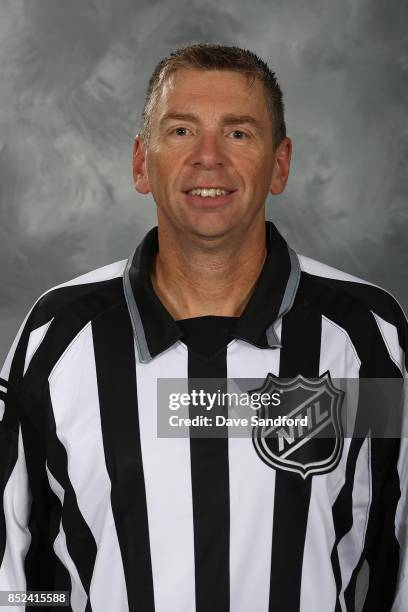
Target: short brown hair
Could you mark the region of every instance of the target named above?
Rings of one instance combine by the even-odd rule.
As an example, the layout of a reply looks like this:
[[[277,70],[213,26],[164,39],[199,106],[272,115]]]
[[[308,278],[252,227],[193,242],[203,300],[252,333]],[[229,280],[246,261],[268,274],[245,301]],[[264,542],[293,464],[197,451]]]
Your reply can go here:
[[[178,48],[157,64],[150,78],[142,114],[140,135],[145,144],[149,140],[151,129],[151,117],[164,82],[177,70],[181,69],[218,70],[235,71],[245,74],[250,80],[250,87],[258,76],[265,88],[267,108],[271,119],[274,148],[278,146],[286,136],[286,130],[282,92],[275,76],[266,63],[254,53],[248,50],[233,46],[225,46],[217,44],[199,43]]]

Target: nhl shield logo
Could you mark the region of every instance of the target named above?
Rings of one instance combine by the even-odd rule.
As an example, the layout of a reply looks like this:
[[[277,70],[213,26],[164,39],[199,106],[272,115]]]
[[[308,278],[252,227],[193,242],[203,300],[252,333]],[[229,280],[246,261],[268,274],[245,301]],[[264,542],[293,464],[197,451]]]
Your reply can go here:
[[[281,404],[277,407],[270,406],[260,408],[257,412],[257,422],[252,431],[253,444],[258,455],[267,465],[274,468],[298,473],[305,479],[310,475],[324,474],[333,470],[339,462],[343,447],[343,431],[341,419],[341,407],[345,393],[334,386],[328,371],[318,378],[309,379],[299,375],[293,379],[280,379],[269,372],[261,388],[251,390],[250,394],[273,393],[280,392]],[[271,417],[279,423],[271,425]]]

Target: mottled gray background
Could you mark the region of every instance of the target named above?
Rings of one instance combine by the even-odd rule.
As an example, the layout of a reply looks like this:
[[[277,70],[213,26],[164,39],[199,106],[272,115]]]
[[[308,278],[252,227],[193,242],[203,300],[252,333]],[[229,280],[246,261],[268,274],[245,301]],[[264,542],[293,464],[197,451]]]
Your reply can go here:
[[[268,215],[299,251],[389,288],[406,307],[408,303],[407,195],[408,125],[408,46],[407,41],[408,3],[402,0],[389,3],[382,0],[238,0],[222,2],[101,0],[0,0],[0,355],[2,359],[25,313],[44,290],[93,268],[127,257],[134,245],[155,222],[155,206],[151,198],[135,194],[131,178],[131,148],[148,77],[157,62],[175,46],[192,42],[218,42],[248,47],[265,58],[276,71],[285,95],[288,131],[294,142],[294,160],[286,193],[268,202]]]

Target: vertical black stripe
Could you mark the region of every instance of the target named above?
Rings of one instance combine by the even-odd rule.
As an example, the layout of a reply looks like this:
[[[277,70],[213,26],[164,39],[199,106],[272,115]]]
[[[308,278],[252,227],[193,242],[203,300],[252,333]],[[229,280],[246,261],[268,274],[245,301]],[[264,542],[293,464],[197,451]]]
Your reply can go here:
[[[194,535],[196,594],[196,612],[228,612],[230,599],[229,556],[230,521],[229,485],[228,441],[225,431],[225,437],[217,438],[190,438]],[[227,375],[226,347],[211,358],[207,359],[189,350],[188,367],[188,378],[212,378],[225,379]],[[205,390],[215,392],[210,383]],[[189,384],[190,392],[194,388],[193,384]]]
[[[400,558],[399,544],[395,534],[395,516],[400,493],[399,478],[397,470],[397,466],[399,451],[399,440],[391,439],[373,439],[371,452],[372,460],[372,485],[373,497],[367,531],[365,553],[370,569],[368,590],[363,610],[365,612],[391,612],[396,589]]]
[[[276,474],[272,545],[269,612],[299,612],[304,549],[310,501],[312,479],[308,475],[305,480],[300,474],[277,469]],[[307,312],[294,308],[283,318],[282,327],[280,365],[280,378],[291,378],[301,374],[306,377],[317,377],[319,373],[321,335],[321,315],[313,311]]]
[[[356,466],[359,454],[367,433],[367,425],[364,407],[371,405],[366,393],[367,388],[363,385],[359,390],[358,406],[353,436],[351,440],[348,454],[344,484],[337,497],[332,510],[335,539],[331,555],[331,561],[336,583],[336,603],[335,612],[341,612],[340,595],[340,591],[346,585],[342,585],[338,547],[342,539],[350,530],[353,526],[353,492]],[[360,560],[355,568],[347,589],[345,589],[345,597],[346,609],[350,612],[354,611],[355,595],[355,590],[358,573],[364,558],[362,555]],[[367,488],[370,486],[367,480]],[[360,374],[365,370],[363,369]]]
[[[51,490],[45,472],[45,446],[44,441],[32,427],[30,423],[22,413],[21,431],[32,499],[32,505],[28,525],[31,535],[31,542],[25,560],[25,569],[27,584],[27,590],[42,590],[53,589],[54,585],[55,567],[56,560],[53,552],[51,536],[49,529],[50,525],[50,517],[57,503],[57,499]]]
[[[350,530],[353,526],[353,492],[356,466],[359,454],[367,433],[367,425],[365,415],[364,407],[370,404],[365,392],[367,387],[362,386],[359,391],[358,403],[356,419],[353,436],[351,440],[347,460],[345,478],[344,484],[338,495],[333,507],[332,512],[335,535],[335,540],[331,555],[331,561],[336,584],[336,603],[335,612],[341,612],[340,593],[343,586],[342,583],[338,547],[342,539]],[[345,595],[346,609],[350,612],[354,610],[356,581],[359,569],[363,561],[363,556],[355,569],[349,585],[349,589],[345,591]],[[360,375],[364,372],[364,368],[360,371]],[[364,357],[360,350],[360,356]],[[332,311],[331,316],[335,315]],[[340,325],[340,321],[336,322]],[[367,489],[369,484],[367,481]]]
[[[154,612],[154,598],[146,497],[140,438],[133,331],[126,306],[121,304],[106,311],[94,320],[92,324],[103,440],[106,464],[112,486],[111,493],[111,503],[123,562],[130,612]]]
[[[363,438],[355,438],[351,440],[347,461],[345,482],[333,506],[333,521],[335,533],[335,541],[331,555],[331,560],[336,583],[336,592],[337,590],[335,612],[341,612],[339,596],[342,584],[338,552],[338,546],[341,540],[344,536],[352,527],[353,522],[352,507],[352,497],[356,464],[359,453],[364,440]],[[347,606],[347,610],[352,609]]]
[[[67,549],[78,572],[83,587],[88,597],[86,612],[91,612],[91,607],[89,599],[91,582],[96,559],[97,549],[96,543],[91,531],[79,509],[75,491],[69,478],[68,467],[68,459],[66,450],[56,433],[56,426],[50,394],[48,387],[44,403],[47,402],[48,410],[49,437],[47,451],[47,463],[50,471],[54,477],[64,489],[64,500],[61,517],[62,523],[66,536]],[[50,513],[41,513],[35,522],[40,525],[41,521],[50,521],[49,531],[52,535],[52,526],[58,519],[58,507],[55,503]],[[38,503],[41,504],[44,496],[40,489],[37,494]],[[35,571],[34,563],[36,558],[34,554],[31,572]],[[31,555],[31,546],[27,558]],[[33,473],[31,480],[35,482]],[[41,539],[37,544],[41,547]]]
[[[398,441],[391,439],[384,440],[372,439],[372,454],[373,460],[376,465],[372,467],[372,499],[364,549],[344,593],[347,612],[354,612],[357,580],[360,569],[366,558],[369,565],[369,584],[363,608],[364,612],[390,612],[393,604],[399,567],[399,546],[395,536],[395,515],[400,492],[398,478],[395,468],[398,458]],[[339,603],[336,612],[341,609]]]
[[[66,591],[71,595],[71,585],[72,587],[71,578],[69,572],[57,556],[55,566],[55,572],[53,590]],[[53,544],[58,535],[60,527],[62,512],[62,507],[59,498],[56,498],[56,502],[50,520],[50,539]],[[70,605],[64,608],[67,612],[72,612],[72,606]],[[31,606],[27,612],[32,612]],[[53,608],[46,608],[50,612]]]

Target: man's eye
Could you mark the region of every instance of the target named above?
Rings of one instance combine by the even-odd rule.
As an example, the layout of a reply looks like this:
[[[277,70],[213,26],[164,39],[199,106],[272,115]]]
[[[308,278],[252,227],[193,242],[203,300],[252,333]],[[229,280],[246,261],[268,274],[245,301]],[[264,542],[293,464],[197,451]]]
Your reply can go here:
[[[233,138],[236,139],[244,139],[248,137],[248,135],[244,132],[241,130],[235,130],[230,133],[234,135]]]
[[[183,127],[178,127],[172,130],[172,132],[178,136],[182,136],[186,134],[187,132],[187,128]]]

